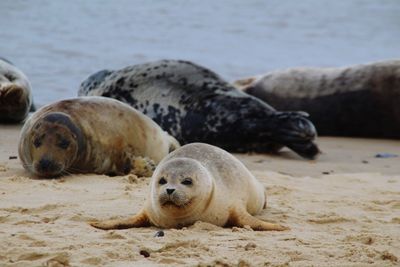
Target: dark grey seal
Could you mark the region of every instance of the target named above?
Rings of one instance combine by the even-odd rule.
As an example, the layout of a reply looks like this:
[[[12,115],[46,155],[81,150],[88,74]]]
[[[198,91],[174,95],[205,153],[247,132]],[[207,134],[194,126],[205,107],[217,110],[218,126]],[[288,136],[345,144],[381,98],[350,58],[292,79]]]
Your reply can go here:
[[[103,96],[117,99],[128,104],[147,115],[173,136],[182,144],[201,142],[212,144],[233,152],[276,152],[284,146],[289,147],[300,155],[307,158],[313,158],[320,152],[317,146],[313,141],[316,136],[316,131],[313,125],[302,112],[279,112],[264,102],[240,91],[229,84],[212,71],[187,61],[167,60],[162,60],[150,63],[131,66],[115,71],[103,70],[90,76],[82,83],[78,93],[79,96]]]
[[[315,125],[320,135],[349,136],[387,138],[400,138],[400,60],[392,60],[339,68],[294,68],[278,71],[274,71],[261,76],[239,80],[234,84],[249,94],[259,98],[280,110],[303,110],[310,114],[310,118]]]
[[[9,61],[3,58],[0,58],[0,123],[15,123],[23,121],[26,117],[31,109],[33,109],[32,100],[31,87],[29,82],[27,78],[22,71],[21,71],[16,67]]]

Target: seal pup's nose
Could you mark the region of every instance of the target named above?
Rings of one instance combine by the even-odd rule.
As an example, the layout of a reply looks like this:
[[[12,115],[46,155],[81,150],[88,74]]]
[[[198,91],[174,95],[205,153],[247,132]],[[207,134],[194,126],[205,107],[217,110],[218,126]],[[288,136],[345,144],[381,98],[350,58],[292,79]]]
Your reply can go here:
[[[171,195],[175,190],[176,189],[172,189],[168,188],[169,189],[166,189],[168,195]]]

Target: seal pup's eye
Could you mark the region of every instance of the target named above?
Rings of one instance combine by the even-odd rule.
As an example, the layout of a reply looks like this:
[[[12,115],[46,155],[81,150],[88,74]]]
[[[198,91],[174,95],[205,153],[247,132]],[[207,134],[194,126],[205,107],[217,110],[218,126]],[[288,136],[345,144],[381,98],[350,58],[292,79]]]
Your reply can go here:
[[[160,181],[159,179],[159,184],[162,185],[166,184],[167,182],[165,178],[163,177],[161,177]]]
[[[57,144],[60,148],[65,149],[67,149],[70,143],[71,142],[65,139],[63,139]]]
[[[181,183],[181,184],[186,185],[192,185],[193,182],[191,178],[185,178]]]

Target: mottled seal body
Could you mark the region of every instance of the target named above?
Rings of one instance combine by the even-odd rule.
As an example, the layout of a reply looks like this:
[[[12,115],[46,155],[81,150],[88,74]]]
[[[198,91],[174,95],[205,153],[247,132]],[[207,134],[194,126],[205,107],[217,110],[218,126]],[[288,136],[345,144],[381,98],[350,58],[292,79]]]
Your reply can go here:
[[[14,123],[23,121],[26,117],[32,105],[32,100],[31,87],[29,82],[27,78],[24,73],[17,68],[10,62],[0,57],[0,122],[5,123]]]
[[[178,140],[182,144],[194,142],[202,142],[212,144],[231,151],[242,152],[250,151],[263,152],[275,152],[284,146],[288,146],[302,156],[309,158],[315,157],[318,152],[318,148],[313,142],[316,136],[315,126],[301,113],[293,112],[278,112],[270,106],[256,98],[244,93],[230,85],[210,70],[187,61],[167,60],[163,60],[155,62],[131,66],[116,71],[104,70],[92,75],[82,83],[78,95],[97,95],[115,98],[130,105],[139,110],[151,118]]]
[[[149,193],[144,208],[136,215],[128,219],[102,221],[104,222],[91,222],[92,226],[102,229],[121,229],[154,225],[163,228],[178,228],[190,225],[198,221],[208,222],[220,226],[241,226],[248,225],[255,230],[283,230],[288,228],[279,225],[265,222],[252,216],[261,212],[266,205],[265,189],[262,185],[246,168],[240,161],[227,152],[217,147],[201,143],[193,143],[184,146],[169,154],[157,167],[152,177]]]
[[[136,110],[125,104],[113,99],[101,97],[84,97],[64,100],[43,107],[33,114],[26,122],[21,132],[19,147],[19,156],[25,168],[36,175],[46,177],[52,177],[67,173],[90,173],[117,175],[125,174],[132,172],[141,175],[151,175],[155,165],[171,151],[179,146],[176,140],[165,132],[155,123],[150,119]]]
[[[321,135],[355,136],[366,137],[400,138],[400,60],[392,60],[339,68],[294,68],[278,71],[274,71],[258,77],[239,80],[235,84],[246,92],[267,102],[280,110],[289,110],[296,109],[303,110],[309,113],[312,120]]]

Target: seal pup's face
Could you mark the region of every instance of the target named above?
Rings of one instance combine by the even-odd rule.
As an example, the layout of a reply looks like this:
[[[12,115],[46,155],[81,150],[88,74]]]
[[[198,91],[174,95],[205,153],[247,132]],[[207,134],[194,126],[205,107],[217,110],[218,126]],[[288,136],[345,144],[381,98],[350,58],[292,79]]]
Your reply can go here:
[[[29,151],[31,154],[32,166],[28,166],[32,172],[41,177],[53,177],[58,176],[66,172],[73,162],[77,157],[79,149],[79,141],[82,137],[79,129],[73,123],[68,115],[56,112],[54,113],[49,113],[35,123],[32,128],[31,134],[29,138]]]
[[[192,159],[184,158],[178,158],[167,161],[159,166],[154,173],[152,181],[152,198],[153,206],[156,206],[159,211],[165,215],[177,218],[188,216],[196,212],[201,212],[209,204],[213,186],[212,178],[209,172],[198,162]]]

